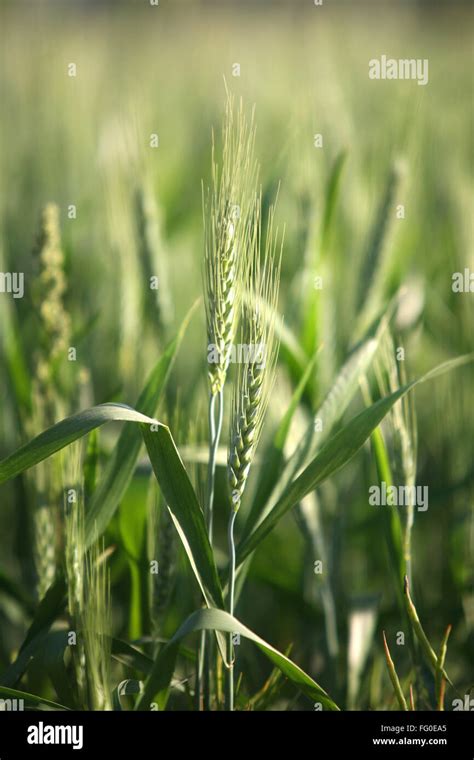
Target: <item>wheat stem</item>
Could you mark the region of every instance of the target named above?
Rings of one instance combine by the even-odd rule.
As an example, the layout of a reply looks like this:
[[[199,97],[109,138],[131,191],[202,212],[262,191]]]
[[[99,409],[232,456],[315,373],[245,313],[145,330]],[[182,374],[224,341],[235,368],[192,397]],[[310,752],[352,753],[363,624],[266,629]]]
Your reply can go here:
[[[243,286],[243,276],[250,216],[254,201],[257,170],[253,155],[254,149],[255,131],[253,117],[248,121],[241,102],[236,112],[232,96],[228,93],[222,138],[222,162],[220,167],[215,158],[215,146],[213,140],[212,159],[212,186],[205,197],[203,188],[203,215],[205,238],[204,278],[208,348],[208,375],[210,384],[209,421],[210,440],[205,517],[209,541],[212,548],[213,536],[213,511],[216,458],[223,421],[223,390],[227,375],[236,331]],[[201,681],[204,695],[204,709],[210,709],[210,658],[211,638],[209,633],[202,635],[198,666],[196,690],[200,702]]]
[[[403,711],[408,711],[408,708],[404,694],[392,659],[386,638],[385,631],[383,631],[383,642],[386,661],[390,679],[400,708]]]
[[[213,535],[213,516],[214,494],[214,487],[216,463],[217,454],[222,428],[224,403],[223,392],[222,388],[215,394],[210,393],[209,408],[209,420],[210,440],[207,491],[206,512],[206,521],[209,541],[212,547]],[[216,399],[217,401],[217,410],[216,407]]]
[[[214,494],[215,474],[217,453],[222,429],[224,401],[222,387],[216,394],[210,393],[209,402],[209,432],[210,438],[205,516],[210,546],[213,542],[213,516]],[[212,636],[206,631],[201,631],[196,686],[196,696],[197,704],[201,705],[201,689],[203,694],[202,707],[206,710],[210,710],[210,692],[211,688],[210,679],[210,651]]]
[[[234,615],[235,582],[236,566],[236,554],[234,532],[235,521],[239,505],[233,507],[233,509],[228,524],[229,569],[229,598],[228,607],[230,615]],[[234,671],[233,673],[234,661],[233,635],[231,632],[228,636],[228,655],[229,669],[227,681],[227,692],[226,694],[227,708],[230,712],[234,710]]]

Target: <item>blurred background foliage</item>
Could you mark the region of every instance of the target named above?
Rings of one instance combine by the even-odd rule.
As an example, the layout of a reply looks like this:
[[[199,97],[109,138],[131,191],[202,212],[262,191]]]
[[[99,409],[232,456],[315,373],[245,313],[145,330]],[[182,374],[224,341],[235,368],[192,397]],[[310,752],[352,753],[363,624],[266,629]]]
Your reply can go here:
[[[472,12],[462,3],[298,3],[174,2],[75,3],[71,2],[2,2],[0,255],[2,270],[25,272],[25,297],[15,301],[1,294],[0,452],[3,457],[23,441],[37,347],[38,311],[31,286],[37,273],[34,252],[41,210],[51,200],[59,205],[67,287],[64,300],[78,357],[68,387],[68,412],[112,399],[133,405],[146,375],[200,292],[203,251],[201,183],[210,183],[211,128],[219,132],[225,95],[224,83],[248,105],[256,104],[257,146],[265,204],[273,198],[280,184],[277,218],[285,233],[280,312],[299,342],[304,363],[320,345],[318,361],[290,433],[297,442],[307,415],[318,407],[357,337],[358,319],[375,316],[402,286],[404,294],[394,328],[406,350],[406,374],[413,378],[440,361],[474,350],[473,295],[452,293],[452,274],[474,266],[472,242]],[[383,662],[382,627],[392,636],[392,654],[402,670],[409,657],[393,643],[396,632],[404,629],[378,511],[368,506],[367,492],[377,475],[369,446],[319,493],[339,646],[334,657],[328,656],[323,583],[312,571],[317,557],[291,513],[257,552],[237,616],[283,652],[292,644],[292,658],[314,676],[342,705],[383,708],[394,704]],[[437,646],[448,623],[454,624],[447,657],[450,673],[464,694],[474,679],[474,579],[472,563],[474,536],[474,400],[472,368],[463,368],[415,391],[418,432],[418,483],[429,485],[430,510],[415,514],[413,568],[418,612]],[[150,632],[136,602],[147,561],[147,466],[144,460],[105,538],[111,552],[114,635],[138,639]],[[34,599],[25,516],[25,488],[19,480],[3,488],[0,521],[0,666],[6,666],[23,639]],[[206,449],[206,344],[203,306],[194,317],[178,357],[160,417],[169,422],[198,483],[202,481]],[[199,598],[185,559],[178,554],[162,623],[163,635],[170,635]],[[367,61],[383,54],[396,58],[428,58],[430,83],[424,88],[413,81],[370,81]],[[272,432],[284,412],[299,373],[283,351],[266,430]],[[249,694],[257,690],[268,673],[268,664],[242,642],[238,656]],[[217,537],[225,567],[225,527],[228,511],[224,466],[218,468]],[[272,704],[313,708],[288,688]],[[100,431],[100,453],[104,460],[118,432],[114,429]],[[149,276],[159,275],[160,299],[149,287]],[[314,314],[314,277],[323,281]],[[397,204],[405,205],[405,219],[394,216]],[[150,148],[151,134],[158,134],[160,147]],[[314,134],[323,136],[323,148],[314,147]],[[68,77],[68,64],[76,63],[77,76]],[[78,216],[67,216],[72,203]]]

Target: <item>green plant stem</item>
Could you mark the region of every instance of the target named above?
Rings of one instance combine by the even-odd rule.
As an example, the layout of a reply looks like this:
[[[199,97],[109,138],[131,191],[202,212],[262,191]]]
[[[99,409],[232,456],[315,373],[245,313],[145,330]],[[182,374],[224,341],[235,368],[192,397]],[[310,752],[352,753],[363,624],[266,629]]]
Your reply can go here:
[[[235,584],[236,568],[236,555],[234,533],[234,529],[235,521],[239,505],[233,505],[228,524],[229,571],[229,585],[228,608],[230,614],[234,615]],[[234,711],[234,673],[233,668],[234,662],[233,633],[228,634],[228,652],[229,668],[227,681],[226,706],[229,711]]]
[[[385,631],[383,631],[383,641],[386,660],[389,675],[400,709],[404,711],[408,711],[408,707],[403,692],[390,652],[386,638]]]
[[[447,650],[448,640],[452,629],[452,625],[448,625],[442,641],[438,658],[438,664],[435,675],[435,682],[437,701],[437,709],[440,711],[444,711],[444,698],[446,682],[442,673],[444,666]]]
[[[211,548],[213,541],[213,512],[214,498],[215,476],[217,453],[222,428],[223,416],[223,388],[216,394],[210,394],[209,405],[209,425],[210,443],[209,452],[205,517],[209,541]],[[210,632],[202,631],[201,635],[196,688],[198,706],[201,704],[201,687],[203,695],[203,710],[211,710],[211,690],[210,677],[211,661],[210,657],[211,637]]]
[[[414,505],[411,499],[408,508],[403,542],[405,569],[410,585],[412,582],[412,564],[411,543],[412,531],[414,523],[414,515],[415,517]],[[414,482],[406,484],[410,487],[415,484]]]
[[[209,541],[212,547],[213,535],[213,511],[214,495],[215,475],[217,452],[222,428],[223,414],[223,389],[216,394],[210,394],[209,412],[210,447],[209,452],[208,474],[207,487],[207,497],[205,514]],[[217,415],[216,419],[216,398],[218,402]]]

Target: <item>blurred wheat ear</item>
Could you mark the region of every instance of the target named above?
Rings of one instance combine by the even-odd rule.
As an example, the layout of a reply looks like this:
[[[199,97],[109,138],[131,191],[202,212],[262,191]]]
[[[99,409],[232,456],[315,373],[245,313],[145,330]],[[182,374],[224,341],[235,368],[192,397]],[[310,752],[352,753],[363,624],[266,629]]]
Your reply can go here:
[[[61,238],[58,205],[49,202],[42,210],[34,255],[37,261],[37,271],[32,288],[33,299],[39,318],[35,334],[36,350],[33,358],[32,405],[32,414],[25,422],[25,429],[31,437],[67,414],[67,405],[64,399],[64,390],[61,386],[61,361],[65,360],[71,332],[70,317],[64,306],[64,297],[67,287]],[[54,579],[57,563],[57,532],[60,500],[61,478],[57,460],[53,459],[41,463],[28,476],[28,485],[34,507],[32,518],[33,524],[38,597],[42,599]]]
[[[83,620],[83,628],[89,707],[95,710],[111,710],[111,639],[112,631],[110,585],[110,578],[103,553],[103,544],[97,540],[86,555],[86,580],[87,602],[84,609]]]
[[[208,369],[211,392],[214,396],[223,389],[229,364],[237,325],[239,305],[242,293],[242,274],[245,263],[244,252],[251,211],[255,196],[255,185],[257,174],[257,167],[254,157],[255,130],[253,113],[248,121],[241,101],[237,111],[232,96],[228,95],[222,137],[222,161],[220,167],[216,159],[216,148],[213,135],[212,160],[212,186],[203,197],[203,211],[205,239],[204,281],[207,324],[208,350],[213,352]]]
[[[82,630],[85,608],[86,589],[85,584],[85,522],[84,491],[81,480],[81,471],[82,465],[80,445],[76,444],[71,447],[71,451],[63,454],[64,518],[64,548],[69,618],[78,638],[76,646],[71,647],[75,682],[76,699],[81,708],[85,709],[87,705],[86,676],[86,664],[84,644]]]

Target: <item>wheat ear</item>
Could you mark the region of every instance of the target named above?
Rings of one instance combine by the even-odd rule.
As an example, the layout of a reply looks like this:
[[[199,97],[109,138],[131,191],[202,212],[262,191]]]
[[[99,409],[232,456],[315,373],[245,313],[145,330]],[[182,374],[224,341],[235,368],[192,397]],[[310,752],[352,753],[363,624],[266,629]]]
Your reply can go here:
[[[70,619],[77,636],[77,643],[72,648],[72,659],[75,676],[76,698],[81,709],[86,709],[87,705],[86,670],[86,661],[82,629],[85,610],[86,591],[85,586],[85,508],[82,469],[82,459],[81,444],[75,443],[62,455],[64,502],[64,550],[67,587],[68,609]]]
[[[217,164],[214,140],[212,150],[212,182],[206,198],[203,190],[203,213],[205,236],[204,281],[208,346],[208,373],[210,384],[209,411],[209,423],[210,441],[205,516],[209,541],[212,547],[213,535],[213,511],[216,456],[222,428],[223,416],[223,392],[236,331],[242,288],[242,274],[245,264],[244,254],[255,187],[257,168],[254,158],[255,130],[253,112],[250,120],[245,116],[242,100],[237,111],[232,97],[228,92],[222,139],[222,165]],[[201,640],[196,691],[200,702],[201,681],[200,674],[203,674],[204,707],[210,710],[210,638],[203,632]],[[206,648],[206,637],[209,644]]]
[[[32,384],[32,414],[25,427],[32,436],[42,430],[67,414],[58,378],[57,364],[66,353],[70,337],[70,318],[64,306],[63,299],[67,284],[64,269],[64,256],[61,245],[58,206],[49,202],[42,211],[35,253],[38,263],[38,272],[33,285],[33,301],[39,317],[38,347],[34,361],[35,372]],[[35,552],[35,563],[38,579],[38,597],[42,599],[53,580],[56,571],[57,531],[58,508],[60,501],[60,477],[57,460],[53,459],[41,462],[27,477],[35,503],[33,516]]]
[[[83,628],[88,694],[90,709],[97,710],[111,710],[111,674],[110,670],[112,625],[111,614],[110,577],[105,560],[103,540],[96,539],[86,555],[86,570],[85,574],[87,598],[83,616]]]
[[[207,324],[209,375],[211,394],[216,395],[223,389],[228,369],[237,323],[242,281],[242,273],[245,263],[242,253],[245,243],[255,191],[257,168],[254,158],[255,131],[253,114],[248,121],[241,102],[236,114],[232,96],[228,94],[222,138],[222,163],[220,168],[216,160],[214,138],[212,150],[212,185],[205,198],[203,192],[203,211],[205,238],[204,280]]]

